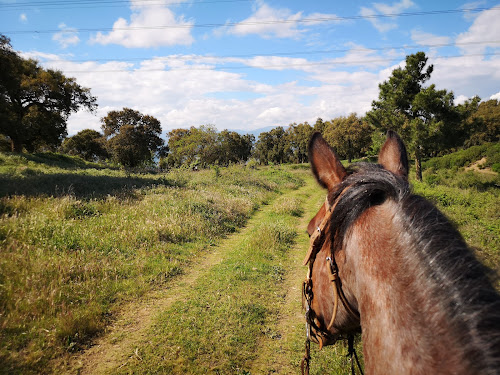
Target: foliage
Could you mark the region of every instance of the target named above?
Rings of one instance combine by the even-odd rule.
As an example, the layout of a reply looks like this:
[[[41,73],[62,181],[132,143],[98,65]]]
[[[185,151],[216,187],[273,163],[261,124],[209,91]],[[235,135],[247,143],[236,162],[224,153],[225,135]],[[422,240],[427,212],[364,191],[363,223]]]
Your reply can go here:
[[[212,165],[219,165],[226,166],[230,164],[245,161],[249,158],[253,146],[254,136],[248,134],[243,136],[233,131],[224,130],[219,133],[213,125],[204,125],[197,128],[192,126],[190,129],[174,129],[168,133],[168,144],[169,152],[166,163],[171,167],[190,166],[198,165],[205,167]]]
[[[289,148],[285,131],[283,127],[279,126],[268,132],[263,132],[260,134],[255,146],[254,157],[259,160],[260,164],[265,164],[272,163],[279,164],[287,162],[290,155]]]
[[[75,135],[64,140],[62,146],[62,151],[67,154],[79,156],[88,161],[95,161],[104,160],[109,157],[106,147],[106,140],[103,135],[96,131],[91,129],[86,129],[79,132]]]
[[[152,116],[148,115],[144,115],[139,112],[129,108],[124,108],[120,111],[110,111],[107,116],[101,119],[102,127],[105,136],[108,140],[108,146],[114,160],[127,167],[135,167],[151,160],[157,154],[161,153],[164,142],[160,137],[162,131],[160,122]]]
[[[74,79],[66,77],[59,71],[42,68],[36,60],[22,58],[12,49],[9,38],[0,35],[0,133],[10,139],[12,152],[21,152],[24,146],[29,152],[44,148],[54,149],[59,146],[66,135],[66,120],[70,114],[77,111],[81,108],[86,108],[92,111],[97,107],[96,100],[90,93],[90,89],[79,86]]]
[[[434,158],[427,161],[422,165],[426,168],[441,169],[451,169],[455,170],[459,168],[467,166],[483,158],[487,159],[484,166],[491,166],[496,163],[500,163],[500,143],[489,143],[478,146],[474,146],[467,149],[443,156]]]
[[[467,146],[476,145],[489,142],[496,142],[500,141],[500,102],[494,98],[479,104],[476,102],[474,107],[475,111],[471,111],[471,115],[467,118],[466,123],[468,138],[465,144]]]
[[[427,87],[423,87],[424,83],[429,80],[433,69],[433,65],[426,66],[428,59],[422,51],[406,57],[406,67],[395,69],[388,80],[379,85],[379,101],[372,101],[372,110],[367,113],[366,118],[376,129],[384,132],[391,129],[399,133],[415,160],[417,179],[421,180],[421,161],[424,156],[429,155],[438,150],[447,149],[463,143],[462,132],[458,131],[462,118],[463,112],[456,108],[453,103],[454,98],[453,93],[445,90],[436,90],[434,83]]]
[[[363,156],[367,153],[371,140],[371,133],[372,131],[368,123],[354,113],[346,117],[339,117],[325,123],[325,126],[323,132],[323,136],[342,158],[348,159],[349,163],[354,158],[358,158]]]
[[[308,161],[308,146],[309,142],[314,130],[307,122],[298,124],[292,124],[287,128],[286,133],[286,143],[285,148],[291,154],[286,158],[290,161],[294,163],[303,163]]]

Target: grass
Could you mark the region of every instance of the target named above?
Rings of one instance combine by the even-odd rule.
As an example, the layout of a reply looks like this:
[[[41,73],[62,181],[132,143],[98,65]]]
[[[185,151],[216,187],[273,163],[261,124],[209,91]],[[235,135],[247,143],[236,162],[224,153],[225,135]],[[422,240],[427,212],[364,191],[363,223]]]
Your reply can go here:
[[[160,314],[143,342],[137,343],[137,352],[131,353],[127,362],[110,372],[120,374],[141,373],[230,374],[275,373],[298,373],[305,337],[300,302],[300,283],[306,271],[301,263],[308,241],[305,231],[297,233],[296,227],[302,228],[324,199],[324,194],[309,176],[306,187],[291,192],[279,198],[252,218],[247,227],[238,237],[238,241],[220,251],[225,255],[222,261],[205,272],[181,299]],[[313,343],[311,374],[321,374],[324,370],[340,374],[348,374],[350,370],[345,356],[346,350],[341,344],[319,351]]]
[[[238,241],[220,251],[225,254],[219,264],[206,269],[188,291],[155,319],[149,333],[124,366],[112,373],[296,373],[303,354],[304,338],[303,316],[300,310],[300,284],[306,272],[301,263],[308,246],[305,226],[324,200],[324,192],[312,179],[308,167],[303,165],[277,166],[253,169],[239,166],[200,171],[174,170],[168,173],[132,173],[55,154],[21,155],[0,154],[0,374],[56,373],[60,368],[52,367],[55,359],[80,351],[105,331],[128,301],[136,300],[152,291],[169,288],[177,277],[187,272],[196,259],[209,252],[232,232]],[[411,181],[415,192],[431,200],[449,217],[483,261],[496,270],[500,264],[500,231],[498,175],[463,170],[472,160],[457,168],[431,161],[424,165],[424,182]],[[330,373],[350,373],[346,347],[339,344],[319,351],[312,345],[311,374]]]
[[[166,175],[130,174],[118,170],[98,169],[93,165],[78,162],[73,166],[65,157],[63,163],[51,154],[48,163],[38,157],[2,155],[0,168],[3,172],[0,205],[0,351],[1,373],[49,373],[51,359],[86,347],[91,339],[103,332],[122,303],[168,284],[173,277],[184,272],[194,258],[243,225],[258,207],[265,204],[285,190],[301,186],[303,182],[297,174],[276,168],[252,170],[236,167],[220,170],[216,176],[211,170],[197,172],[175,171]],[[26,173],[26,165],[37,173]]]

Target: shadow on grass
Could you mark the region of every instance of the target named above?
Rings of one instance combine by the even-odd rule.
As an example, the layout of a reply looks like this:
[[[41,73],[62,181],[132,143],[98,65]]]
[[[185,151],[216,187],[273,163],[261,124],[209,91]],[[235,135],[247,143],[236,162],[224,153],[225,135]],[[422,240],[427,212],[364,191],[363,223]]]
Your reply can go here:
[[[109,195],[124,198],[138,198],[133,190],[137,189],[158,186],[172,186],[179,187],[183,185],[182,182],[169,180],[166,178],[155,178],[135,176],[122,177],[112,176],[98,176],[71,174],[43,174],[27,176],[23,177],[0,175],[0,197],[19,195],[30,197],[53,196],[57,197],[61,196],[70,195],[80,199],[96,199],[103,198]]]
[[[38,164],[43,164],[48,166],[57,167],[63,169],[71,170],[80,169],[99,169],[110,168],[109,166],[105,166],[100,164],[86,161],[78,157],[71,156],[57,153],[45,152],[44,153],[26,154],[16,154],[8,153],[11,155],[15,155]]]

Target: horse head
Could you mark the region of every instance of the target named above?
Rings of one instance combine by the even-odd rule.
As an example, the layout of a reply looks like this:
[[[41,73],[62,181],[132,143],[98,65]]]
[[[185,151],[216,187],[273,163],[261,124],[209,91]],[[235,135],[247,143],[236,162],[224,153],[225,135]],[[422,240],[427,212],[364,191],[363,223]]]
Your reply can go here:
[[[311,245],[305,259],[304,264],[309,264],[308,274],[303,287],[304,300],[308,330],[308,337],[321,346],[334,344],[339,338],[344,338],[361,330],[357,298],[355,292],[355,283],[349,263],[350,240],[345,234],[348,219],[338,216],[336,209],[339,200],[348,195],[351,187],[351,174],[355,173],[344,168],[335,152],[322,137],[319,133],[314,133],[309,145],[309,158],[313,173],[320,185],[327,190],[325,202],[308,225],[307,231],[311,238]],[[396,178],[407,180],[408,170],[408,162],[404,145],[396,133],[390,131],[379,155],[379,165]],[[377,197],[372,202],[376,203]]]

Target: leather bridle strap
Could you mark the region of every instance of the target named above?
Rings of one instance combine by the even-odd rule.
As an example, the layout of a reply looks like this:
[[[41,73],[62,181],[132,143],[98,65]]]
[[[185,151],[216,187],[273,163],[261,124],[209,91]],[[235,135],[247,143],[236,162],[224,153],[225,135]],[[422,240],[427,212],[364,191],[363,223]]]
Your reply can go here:
[[[332,207],[329,203],[327,195],[325,202],[325,207],[326,213],[316,231],[311,235],[310,246],[303,264],[305,265],[309,264],[307,275],[303,285],[303,296],[306,300],[306,324],[307,336],[305,345],[306,347],[306,352],[301,364],[302,375],[309,375],[311,328],[313,326],[315,330],[314,337],[320,346],[320,351],[323,346],[323,340],[330,335],[329,331],[333,325],[338,311],[339,298],[349,314],[359,320],[360,314],[352,308],[344,294],[338,272],[338,267],[335,260],[333,248],[330,255],[326,260],[329,262],[328,270],[334,298],[334,306],[331,319],[327,327],[326,331],[321,330],[311,317],[312,313],[311,309],[312,293],[312,269],[316,254],[322,249],[325,239],[325,228],[329,224],[331,217],[340,198],[350,186],[348,186],[341,192]],[[352,372],[354,372],[353,356],[356,361],[361,374],[363,374],[353,343],[354,336],[348,335],[349,347],[349,355],[351,359]]]

